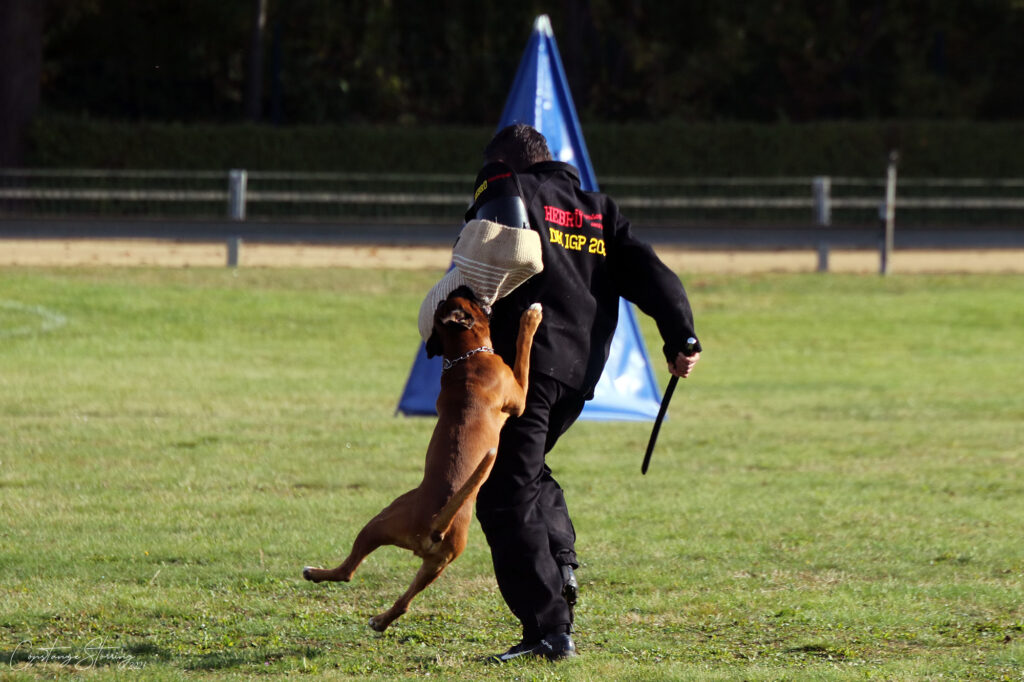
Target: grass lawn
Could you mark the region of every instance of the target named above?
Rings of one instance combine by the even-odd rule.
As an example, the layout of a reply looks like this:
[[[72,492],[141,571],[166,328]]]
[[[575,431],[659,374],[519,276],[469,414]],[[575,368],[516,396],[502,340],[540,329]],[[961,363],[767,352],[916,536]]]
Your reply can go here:
[[[518,628],[497,592],[483,535],[475,526],[466,552],[383,636],[365,624],[406,588],[419,562],[407,552],[385,547],[370,557],[350,584],[314,585],[300,579],[302,565],[338,563],[364,521],[418,481],[433,420],[393,415],[419,342],[415,322],[420,299],[440,273],[421,271],[203,269],[0,269],[0,678],[232,678],[271,677],[625,680],[648,679],[1023,679],[1024,647],[1024,276],[685,275],[706,353],[694,376],[680,384],[647,477],[638,472],[651,424],[579,422],[548,460],[567,493],[579,536],[581,602],[577,615],[580,658],[557,666],[533,660],[495,668],[479,660],[518,641]],[[659,377],[666,377],[653,324],[642,320]]]

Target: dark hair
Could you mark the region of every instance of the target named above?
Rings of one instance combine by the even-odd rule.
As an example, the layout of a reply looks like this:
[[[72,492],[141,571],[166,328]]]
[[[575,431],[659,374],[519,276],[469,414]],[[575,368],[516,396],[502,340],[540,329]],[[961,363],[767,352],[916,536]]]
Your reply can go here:
[[[533,164],[552,159],[545,137],[533,127],[525,124],[516,124],[505,127],[495,134],[484,150],[484,162],[489,163],[501,161],[507,164],[516,172],[521,172]]]

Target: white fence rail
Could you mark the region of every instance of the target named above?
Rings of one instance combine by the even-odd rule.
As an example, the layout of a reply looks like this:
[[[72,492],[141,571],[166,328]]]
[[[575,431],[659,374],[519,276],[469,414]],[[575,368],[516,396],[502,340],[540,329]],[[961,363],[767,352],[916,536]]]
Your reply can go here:
[[[458,220],[466,209],[472,185],[472,176],[406,174],[167,171],[47,170],[0,170],[0,217],[115,217],[272,219],[289,218],[324,221],[377,219],[436,222]],[[635,222],[668,225],[699,221],[820,223],[824,215],[835,224],[870,224],[877,221],[886,198],[886,178],[828,177],[672,178],[608,177],[601,183]],[[904,222],[928,223],[1024,225],[1024,179],[949,178],[945,179],[900,178],[894,205]]]

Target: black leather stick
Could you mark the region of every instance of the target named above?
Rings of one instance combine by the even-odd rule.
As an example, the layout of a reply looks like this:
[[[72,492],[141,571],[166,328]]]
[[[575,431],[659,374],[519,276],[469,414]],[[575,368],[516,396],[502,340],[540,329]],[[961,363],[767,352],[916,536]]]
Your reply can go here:
[[[672,396],[678,382],[679,376],[671,375],[662,400],[657,417],[655,421],[643,461],[641,471],[642,475],[646,474],[657,439],[658,434]],[[691,337],[687,339],[685,350],[685,355],[691,355],[695,352],[696,342],[695,338]]]

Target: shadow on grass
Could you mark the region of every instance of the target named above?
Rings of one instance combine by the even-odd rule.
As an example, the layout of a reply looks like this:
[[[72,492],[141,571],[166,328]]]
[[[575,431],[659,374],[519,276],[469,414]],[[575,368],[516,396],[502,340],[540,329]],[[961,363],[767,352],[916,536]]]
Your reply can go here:
[[[97,668],[141,669],[152,663],[160,663],[190,671],[211,671],[276,662],[288,658],[313,660],[321,655],[322,651],[308,647],[297,647],[282,649],[257,649],[232,651],[220,651],[194,655],[182,655],[150,643],[130,643],[116,647],[87,644],[83,646],[65,647],[52,644],[37,645],[25,642],[12,649],[0,650],[0,663],[15,670],[27,670],[37,666],[43,666],[83,670]]]
[[[244,666],[259,665],[267,663],[272,663],[289,658],[315,660],[323,653],[319,650],[307,647],[290,648],[274,650],[262,649],[235,651],[221,651],[183,658],[179,661],[183,669],[193,671],[204,671],[224,670]]]
[[[824,659],[829,660],[845,660],[850,657],[850,652],[841,648],[818,644],[813,644],[786,649],[784,652],[788,654],[793,654],[799,657],[807,657]]]

